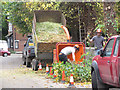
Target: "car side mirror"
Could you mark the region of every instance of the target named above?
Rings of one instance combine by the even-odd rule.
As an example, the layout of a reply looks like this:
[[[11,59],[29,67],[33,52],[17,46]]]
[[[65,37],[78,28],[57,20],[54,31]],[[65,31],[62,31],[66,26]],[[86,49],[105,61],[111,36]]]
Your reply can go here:
[[[98,52],[101,57],[103,57],[103,50],[102,49]]]
[[[27,44],[24,44],[24,48],[26,45]]]

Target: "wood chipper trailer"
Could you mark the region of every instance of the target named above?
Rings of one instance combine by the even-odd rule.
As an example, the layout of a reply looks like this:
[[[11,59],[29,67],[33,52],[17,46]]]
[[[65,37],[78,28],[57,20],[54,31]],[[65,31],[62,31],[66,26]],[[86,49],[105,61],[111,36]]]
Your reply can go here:
[[[35,11],[34,13],[33,24],[32,35],[35,47],[35,57],[32,61],[32,69],[36,71],[37,69],[38,71],[38,64],[40,63],[43,65],[41,66],[46,66],[46,64],[52,65],[51,64],[56,61],[59,62],[59,58],[58,56],[61,49],[67,46],[75,46],[73,45],[78,44],[80,47],[80,51],[76,53],[75,58],[76,56],[76,61],[81,61],[80,58],[81,56],[84,52],[84,44],[79,42],[70,42],[70,36],[68,30],[65,26],[66,25],[66,21],[64,17],[60,11]],[[39,43],[38,38],[36,34],[36,22],[38,22],[51,21],[52,19],[52,22],[56,22],[64,24],[61,27],[64,31],[66,35],[66,42],[50,42],[52,43],[40,42]],[[72,56],[70,55],[67,57],[71,60],[72,60]],[[53,13],[56,15],[55,17],[53,14]]]
[[[62,49],[68,46],[74,47],[75,45],[79,45],[79,51],[77,52],[75,52],[75,62],[79,64],[79,63],[83,61],[83,58],[85,58],[85,57],[81,58],[81,54],[82,56],[85,52],[85,44],[81,42],[70,42],[70,36],[68,30],[65,26],[60,27],[63,28],[67,35],[68,42],[60,42],[56,44],[56,49],[53,50],[54,54],[53,59],[53,63],[59,62],[59,54]],[[72,54],[68,55],[67,58],[72,61],[73,61],[73,59]]]

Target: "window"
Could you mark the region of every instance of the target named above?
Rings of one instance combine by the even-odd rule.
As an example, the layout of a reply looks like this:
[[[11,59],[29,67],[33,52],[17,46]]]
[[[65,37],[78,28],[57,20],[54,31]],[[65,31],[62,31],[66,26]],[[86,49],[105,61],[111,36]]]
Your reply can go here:
[[[104,56],[111,56],[113,46],[114,40],[115,39],[111,39],[108,43],[106,47],[105,48],[104,52]]]
[[[9,22],[9,32],[12,32],[12,23]]]
[[[11,38],[11,48],[13,48],[13,35]]]
[[[10,42],[10,38],[8,38],[8,48],[12,48],[11,47],[10,43],[11,44]]]
[[[114,52],[114,56],[117,56],[119,44],[120,42],[120,38],[118,38],[115,45]]]
[[[19,47],[19,41],[15,41],[15,49],[18,49]]]

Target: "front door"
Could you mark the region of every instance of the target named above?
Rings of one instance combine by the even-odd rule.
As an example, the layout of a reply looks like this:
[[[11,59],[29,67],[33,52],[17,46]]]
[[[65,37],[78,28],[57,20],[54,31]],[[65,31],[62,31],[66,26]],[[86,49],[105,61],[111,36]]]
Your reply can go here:
[[[100,57],[98,61],[99,65],[99,69],[101,77],[104,82],[112,82],[111,73],[110,67],[111,65],[111,57],[113,49],[113,47],[114,39],[110,39],[105,48],[103,51],[103,57]]]

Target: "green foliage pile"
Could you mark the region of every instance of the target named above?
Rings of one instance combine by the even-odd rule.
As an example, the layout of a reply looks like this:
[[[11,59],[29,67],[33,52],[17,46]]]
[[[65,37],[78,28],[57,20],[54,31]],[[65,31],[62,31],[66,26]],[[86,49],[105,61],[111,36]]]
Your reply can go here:
[[[63,64],[63,62],[59,63],[61,62],[55,64],[54,62],[53,66],[54,74],[57,76],[55,80],[57,81],[55,82],[60,81],[62,80],[62,72],[65,71],[65,81],[68,82],[70,81],[70,75],[73,74],[74,80],[76,82],[82,82],[80,83],[85,82],[90,82],[91,80],[91,68],[92,58],[88,58],[90,59],[84,59],[83,62],[82,62],[79,64],[73,64],[66,62],[66,64]],[[84,56],[88,54],[83,54],[85,55],[81,55]],[[49,75],[52,79],[53,77]]]
[[[39,23],[36,23],[36,29],[38,40],[41,42],[66,42],[67,40],[66,35],[63,29],[61,28],[60,28],[62,24],[58,23],[50,22],[43,22]]]

